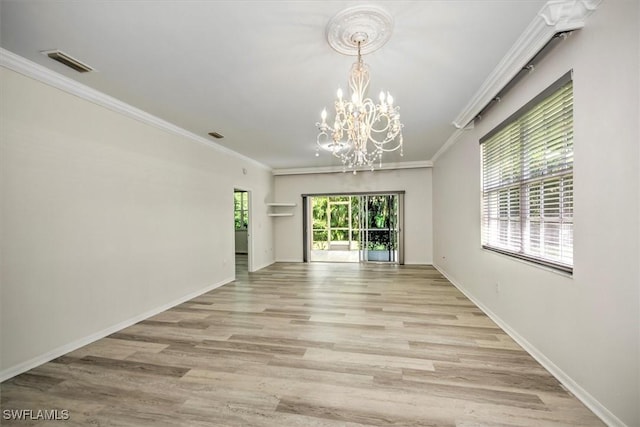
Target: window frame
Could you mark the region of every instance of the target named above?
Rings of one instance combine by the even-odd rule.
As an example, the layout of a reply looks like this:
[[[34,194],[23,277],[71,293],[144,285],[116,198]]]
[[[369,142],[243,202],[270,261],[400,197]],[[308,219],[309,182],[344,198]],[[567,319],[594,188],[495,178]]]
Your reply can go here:
[[[531,156],[531,147],[537,148],[536,143],[531,143],[524,135],[523,129],[528,131],[526,120],[539,105],[549,100],[568,84],[573,82],[571,70],[479,139],[481,150],[481,244],[484,249],[567,273],[573,274],[573,192],[574,184],[573,161],[574,150],[573,139],[573,103],[574,99],[573,84],[571,88],[570,125],[571,132],[570,143],[566,143],[553,151],[562,153],[562,161],[560,169],[531,176],[526,173],[534,162]],[[500,170],[499,175],[504,172],[498,160],[507,160],[507,171],[514,174],[512,181],[501,177],[497,179],[486,172],[485,143],[492,142],[494,135],[503,140],[499,149],[507,151],[507,155],[500,153],[498,159],[494,158],[494,167]],[[553,241],[553,237],[546,239],[542,237],[547,225],[551,231],[557,226],[558,246],[560,253],[555,259],[544,252],[544,248],[535,249],[535,243],[542,245]],[[544,192],[551,186],[557,184],[557,189],[550,189],[551,199],[557,197],[557,219],[545,220],[543,213]],[[532,216],[532,191],[537,184],[539,204],[537,208],[539,219]],[[554,118],[544,123],[544,130],[566,119],[568,107],[562,106],[562,119]],[[532,225],[537,222],[539,239],[531,239]],[[571,249],[569,263],[562,251]],[[502,234],[500,229],[506,223],[507,229],[506,234]],[[564,235],[570,236],[570,244],[565,244]],[[501,246],[496,239],[504,239]],[[510,155],[515,155],[516,159],[508,159]],[[514,231],[510,230],[512,226],[518,227]],[[546,138],[545,143],[553,140]],[[513,203],[510,198],[517,198]],[[488,153],[494,157],[496,153]],[[489,216],[492,211],[495,216]]]

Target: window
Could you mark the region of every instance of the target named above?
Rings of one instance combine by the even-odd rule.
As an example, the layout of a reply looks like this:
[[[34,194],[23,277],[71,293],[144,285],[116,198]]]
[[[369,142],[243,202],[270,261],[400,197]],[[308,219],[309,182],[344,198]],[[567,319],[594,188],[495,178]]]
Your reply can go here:
[[[248,223],[248,192],[242,191],[234,191],[234,214],[235,230],[243,230],[247,229]]]
[[[573,86],[570,73],[567,74],[480,140],[482,159],[482,246],[486,248],[569,272],[573,270]]]

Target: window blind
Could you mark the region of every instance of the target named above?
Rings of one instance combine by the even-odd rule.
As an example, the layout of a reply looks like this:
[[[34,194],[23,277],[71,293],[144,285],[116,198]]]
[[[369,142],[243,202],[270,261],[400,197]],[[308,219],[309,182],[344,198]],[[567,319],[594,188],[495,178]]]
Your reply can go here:
[[[486,248],[570,272],[573,268],[573,85],[569,72],[557,82],[481,139],[482,167],[482,245]]]

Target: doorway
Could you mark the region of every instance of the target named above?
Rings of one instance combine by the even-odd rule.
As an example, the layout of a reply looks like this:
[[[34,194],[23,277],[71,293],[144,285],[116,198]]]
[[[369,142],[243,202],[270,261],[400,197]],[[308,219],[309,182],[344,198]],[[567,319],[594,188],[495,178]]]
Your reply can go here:
[[[395,192],[391,193],[364,193],[303,195],[304,217],[304,260],[311,262],[373,262],[403,264],[403,212],[404,192]]]
[[[235,188],[234,191],[234,243],[235,261],[236,277],[244,275],[251,271],[251,223],[250,218],[251,192],[243,189]]]

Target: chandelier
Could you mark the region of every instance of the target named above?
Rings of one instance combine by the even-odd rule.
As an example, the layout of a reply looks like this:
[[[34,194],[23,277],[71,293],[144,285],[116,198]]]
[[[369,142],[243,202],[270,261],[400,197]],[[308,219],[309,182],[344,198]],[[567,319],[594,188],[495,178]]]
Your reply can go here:
[[[402,131],[403,125],[400,121],[399,107],[395,105],[393,97],[388,93],[380,92],[378,103],[367,97],[370,78],[369,68],[362,59],[361,49],[368,45],[372,22],[380,27],[381,22],[389,28],[391,20],[387,13],[378,9],[355,7],[342,12],[333,19],[328,28],[329,43],[340,52],[349,47],[357,49],[357,60],[351,67],[349,78],[350,98],[345,100],[342,90],[338,89],[335,104],[335,117],[331,125],[327,121],[327,112],[325,108],[321,114],[322,121],[316,124],[319,130],[317,138],[316,157],[322,149],[328,151],[341,160],[343,165],[343,171],[350,169],[356,175],[357,169],[366,168],[373,170],[376,162],[381,168],[383,153],[399,150],[403,156],[403,140]],[[390,31],[384,28],[374,31],[374,42],[369,48],[374,50],[389,39]],[[344,22],[357,26],[356,30],[348,34],[352,29],[345,27]],[[334,44],[336,40],[343,45],[338,47]],[[342,33],[335,36],[336,32]]]

